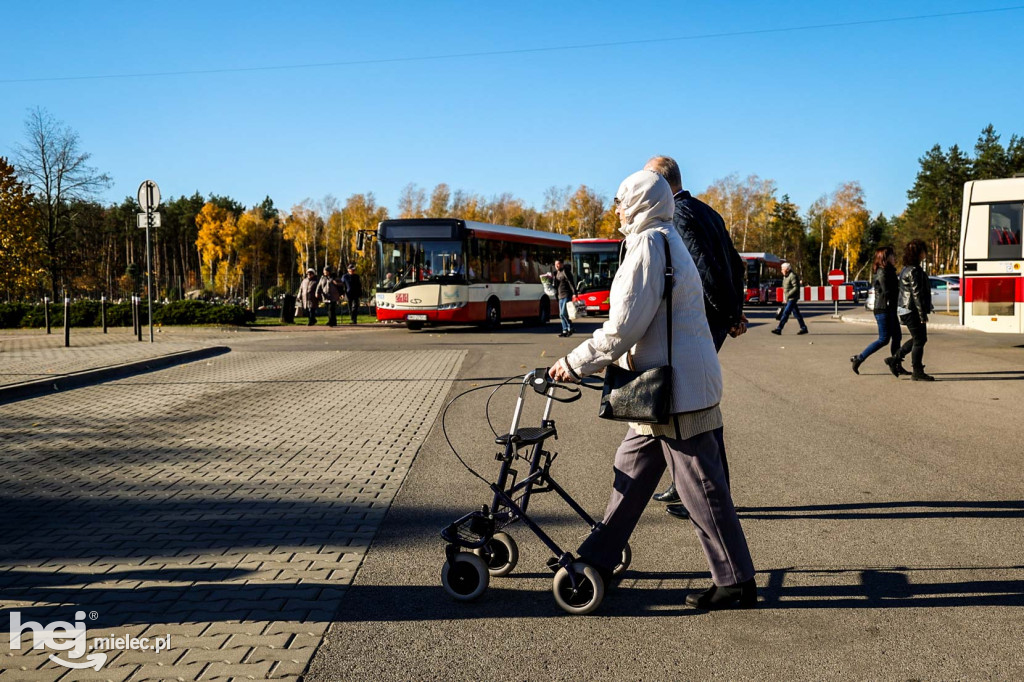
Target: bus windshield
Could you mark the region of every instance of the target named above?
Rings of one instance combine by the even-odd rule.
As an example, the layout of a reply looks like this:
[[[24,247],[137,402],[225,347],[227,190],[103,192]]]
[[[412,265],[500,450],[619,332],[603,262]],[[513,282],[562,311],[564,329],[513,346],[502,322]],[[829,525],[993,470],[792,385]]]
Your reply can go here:
[[[379,242],[380,266],[378,270],[378,288],[384,290],[393,290],[416,283],[452,283],[465,282],[464,262],[462,254],[462,243],[454,240],[401,240]]]
[[[590,291],[609,290],[619,264],[619,254],[617,246],[607,251],[573,254],[573,264],[574,274],[577,279],[577,291],[581,294]]]

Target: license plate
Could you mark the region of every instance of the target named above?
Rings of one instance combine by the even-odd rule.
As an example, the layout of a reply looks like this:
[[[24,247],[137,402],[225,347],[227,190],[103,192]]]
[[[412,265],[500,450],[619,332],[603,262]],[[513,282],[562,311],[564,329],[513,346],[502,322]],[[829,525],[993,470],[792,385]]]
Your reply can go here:
[[[591,310],[598,311],[600,310],[600,306],[586,306],[586,310],[590,311]]]
[[[408,314],[407,319],[411,321],[425,321],[428,319],[426,314]]]

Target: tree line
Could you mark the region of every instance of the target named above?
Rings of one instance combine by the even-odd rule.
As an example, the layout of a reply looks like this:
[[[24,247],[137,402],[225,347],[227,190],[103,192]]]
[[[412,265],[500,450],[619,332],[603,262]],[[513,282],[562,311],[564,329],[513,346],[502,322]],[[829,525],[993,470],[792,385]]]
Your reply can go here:
[[[875,247],[889,242],[901,246],[914,237],[929,243],[933,270],[945,272],[957,267],[963,184],[966,180],[1008,177],[1024,171],[1024,139],[1014,134],[1005,148],[991,124],[982,130],[971,155],[954,145],[945,150],[938,143],[919,159],[920,167],[903,213],[892,216],[870,213],[862,187],[855,181],[844,182],[802,210],[769,178],[733,175],[716,180],[697,196],[722,213],[737,250],[770,252],[796,263],[809,284],[823,283],[829,269],[841,266],[852,280],[864,276]],[[9,301],[59,295],[119,298],[144,291],[145,231],[137,227],[136,216],[141,210],[134,198],[106,206],[96,199],[110,184],[110,177],[91,166],[75,132],[43,109],[35,109],[26,118],[24,139],[11,160],[0,156],[0,296]],[[228,196],[196,193],[170,198],[160,206],[161,225],[152,232],[154,295],[170,301],[195,296],[258,300],[295,288],[304,270],[356,263],[361,272],[373,276],[370,251],[356,251],[357,236],[391,215],[370,192],[353,194],[341,202],[331,194],[319,200],[306,199],[288,210],[278,209],[270,197],[249,208]],[[585,185],[548,188],[539,209],[508,193],[487,197],[440,183],[429,191],[410,183],[400,193],[395,218],[448,217],[558,232],[577,238],[615,237],[619,226],[610,198]]]

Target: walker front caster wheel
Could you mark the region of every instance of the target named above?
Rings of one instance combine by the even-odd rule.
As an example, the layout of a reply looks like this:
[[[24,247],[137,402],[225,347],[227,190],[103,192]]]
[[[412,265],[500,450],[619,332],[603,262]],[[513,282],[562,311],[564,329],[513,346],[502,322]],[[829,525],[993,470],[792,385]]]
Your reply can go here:
[[[628,543],[623,548],[620,561],[612,570],[612,576],[618,578],[622,576],[628,568],[631,562],[631,549]]]
[[[486,564],[490,575],[496,577],[505,576],[512,572],[518,562],[519,552],[517,545],[513,538],[505,532],[496,532],[491,539],[481,547],[474,550],[474,554],[482,558]]]
[[[569,614],[582,615],[593,612],[603,600],[605,588],[604,582],[597,570],[585,562],[576,561],[567,569],[563,567],[556,573],[553,583],[553,593],[556,603]],[[575,577],[576,585],[570,578],[570,569]]]
[[[481,557],[469,552],[459,552],[450,560],[445,562],[442,569],[441,578],[442,584],[446,592],[454,598],[461,601],[471,601],[482,595],[489,585],[489,574],[487,565]]]

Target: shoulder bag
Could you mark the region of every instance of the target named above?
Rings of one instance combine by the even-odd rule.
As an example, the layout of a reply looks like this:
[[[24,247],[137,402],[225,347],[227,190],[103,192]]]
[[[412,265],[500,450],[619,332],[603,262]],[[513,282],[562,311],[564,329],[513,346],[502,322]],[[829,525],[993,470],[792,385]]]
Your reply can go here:
[[[670,415],[672,380],[672,294],[674,271],[672,265],[669,243],[665,235],[659,232],[665,247],[666,262],[663,298],[666,302],[667,326],[668,360],[666,365],[639,372],[612,364],[606,368],[602,395],[599,411],[599,418],[619,421],[666,424]]]

